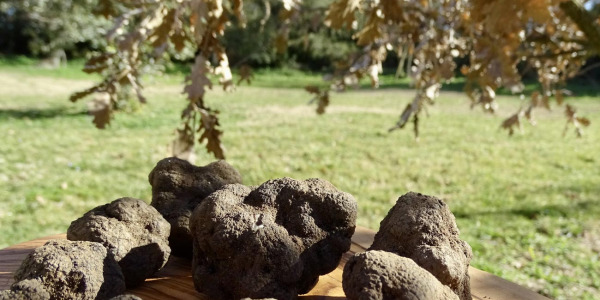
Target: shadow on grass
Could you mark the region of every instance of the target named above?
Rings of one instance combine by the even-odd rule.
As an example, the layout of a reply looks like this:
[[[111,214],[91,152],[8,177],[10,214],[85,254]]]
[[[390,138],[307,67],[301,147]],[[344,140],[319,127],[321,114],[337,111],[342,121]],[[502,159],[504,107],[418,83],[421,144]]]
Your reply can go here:
[[[542,216],[565,217],[576,214],[577,211],[590,211],[597,208],[600,204],[600,200],[586,200],[588,201],[575,202],[570,204],[550,205],[535,207],[536,206],[521,208],[517,208],[502,210],[487,210],[467,212],[459,210],[452,211],[456,218],[470,218],[475,216],[498,215],[511,215],[524,217],[531,220],[534,220]]]
[[[584,78],[576,78],[568,81],[565,87],[556,87],[559,88],[564,88],[572,92],[572,97],[600,97],[600,84],[586,81]],[[414,90],[414,87],[408,78],[395,78],[389,74],[381,76],[381,84],[379,89],[391,89]],[[465,88],[466,80],[464,77],[458,76],[448,83],[443,83],[441,89],[443,91],[458,92],[463,93]],[[527,98],[535,91],[541,92],[541,85],[535,79],[526,79],[523,81],[524,87],[523,93]],[[358,90],[378,90],[372,88],[368,80],[363,79],[359,85]],[[497,95],[510,96],[520,95],[520,93],[515,94],[505,88],[501,88],[496,91]],[[349,88],[350,91],[354,89]],[[477,86],[472,87],[477,88]]]
[[[40,119],[47,119],[59,117],[72,117],[83,116],[89,114],[85,111],[73,111],[72,109],[65,107],[59,107],[61,108],[56,108],[40,109],[36,108],[14,109],[0,109],[0,121],[8,120],[13,119],[29,119],[33,120]]]

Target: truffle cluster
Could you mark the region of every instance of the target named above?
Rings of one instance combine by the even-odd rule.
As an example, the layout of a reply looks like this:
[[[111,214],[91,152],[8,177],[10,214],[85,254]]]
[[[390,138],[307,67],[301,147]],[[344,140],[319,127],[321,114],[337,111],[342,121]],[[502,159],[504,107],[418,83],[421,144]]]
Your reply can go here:
[[[377,294],[379,299],[451,299],[446,297],[405,298],[396,296],[398,290],[414,295],[435,295],[428,292],[432,286],[441,291],[446,289],[436,288],[442,285],[447,287],[461,300],[471,299],[468,269],[472,254],[470,246],[459,238],[459,232],[453,215],[443,201],[434,197],[410,192],[400,197],[394,206],[380,224],[380,229],[366,254],[355,255],[345,266],[343,279],[343,287],[348,299],[366,299],[366,295]],[[420,274],[413,269],[420,269],[420,273],[427,272],[433,276],[421,277],[419,283],[406,284],[406,280]],[[383,268],[397,270],[381,272],[383,257],[390,261]],[[401,264],[406,267],[398,269],[393,264]],[[415,263],[408,267],[407,258]]]
[[[67,232],[67,240],[53,240],[29,254],[15,274],[15,282],[8,291],[0,291],[0,300],[9,299],[140,299],[136,296],[123,294],[127,288],[138,286],[165,266],[171,254],[192,258],[192,276],[196,290],[214,299],[292,299],[311,290],[320,276],[333,271],[350,247],[357,216],[357,202],[350,194],[340,191],[327,181],[320,179],[296,180],[289,178],[274,179],[254,187],[243,186],[240,173],[222,160],[200,168],[178,158],[165,158],[158,163],[148,176],[152,191],[152,204],[133,198],[121,198],[91,210],[72,223]],[[354,255],[344,266],[343,287],[348,299],[471,299],[468,268],[472,254],[468,244],[459,239],[454,217],[444,202],[436,198],[408,192],[400,198],[382,222],[373,244],[367,252]]]

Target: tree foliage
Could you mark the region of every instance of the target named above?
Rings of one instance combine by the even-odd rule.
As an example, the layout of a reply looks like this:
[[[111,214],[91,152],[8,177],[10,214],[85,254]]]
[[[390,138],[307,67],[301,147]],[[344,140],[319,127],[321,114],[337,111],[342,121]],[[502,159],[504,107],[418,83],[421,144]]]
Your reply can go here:
[[[300,38],[310,42],[311,34],[328,26],[332,32],[353,32],[353,37],[362,49],[337,64],[335,72],[330,76],[332,89],[340,90],[356,84],[364,76],[369,77],[373,86],[378,87],[381,64],[388,54],[395,52],[400,56],[399,73],[405,72],[413,79],[416,95],[401,114],[399,121],[391,130],[402,128],[411,121],[418,136],[419,115],[435,101],[442,84],[452,79],[459,70],[466,78],[465,91],[474,107],[478,106],[489,113],[497,110],[496,93],[501,87],[516,93],[523,93],[523,82],[517,68],[518,64],[527,64],[536,71],[541,89],[532,94],[529,101],[501,125],[512,134],[524,118],[534,123],[533,110],[539,107],[550,108],[553,100],[560,106],[568,92],[564,90],[565,80],[575,75],[590,56],[600,53],[600,25],[594,9],[589,10],[576,0],[395,0],[391,1],[369,0],[334,0],[328,7],[311,5],[303,8],[301,0],[264,1],[238,0],[168,0],[164,1],[142,0],[99,0],[98,13],[115,21],[107,36],[114,49],[90,58],[84,70],[103,74],[104,80],[92,88],[72,95],[71,100],[75,101],[93,93],[102,93],[96,100],[94,123],[101,128],[109,122],[122,89],[133,88],[141,102],[145,102],[139,78],[142,66],[160,60],[168,52],[181,53],[192,48],[195,60],[183,90],[188,102],[181,115],[182,125],[173,146],[174,154],[184,156],[190,153],[196,141],[205,142],[207,150],[219,158],[224,158],[218,112],[207,106],[205,100],[206,91],[212,87],[211,74],[217,75],[219,83],[228,91],[233,83],[226,46],[234,46],[223,40],[224,31],[233,23],[243,29],[248,24],[244,6],[263,7],[265,17],[248,30],[260,30],[272,14],[277,32],[269,44],[278,52],[284,52],[287,46]],[[315,97],[319,113],[323,113],[329,102],[329,89],[306,87]],[[573,107],[566,106],[567,121],[581,134],[581,127],[589,125],[589,120],[577,116]],[[290,35],[291,29],[299,24],[307,28],[298,36]],[[468,62],[458,70],[456,62],[459,57]]]
[[[97,0],[5,0],[0,2],[0,49],[11,53],[30,54],[37,56],[45,56],[57,50],[77,51],[79,46],[90,49],[102,49],[105,44],[102,37],[106,28],[110,25],[109,21],[98,17],[90,13],[96,5]]]

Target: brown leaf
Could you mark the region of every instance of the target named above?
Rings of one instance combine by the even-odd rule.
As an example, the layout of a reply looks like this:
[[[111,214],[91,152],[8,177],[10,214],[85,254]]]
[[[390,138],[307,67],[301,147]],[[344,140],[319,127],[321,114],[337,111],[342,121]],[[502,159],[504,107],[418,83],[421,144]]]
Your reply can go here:
[[[514,133],[514,128],[516,127],[520,129],[521,129],[520,116],[520,112],[517,112],[510,117],[504,120],[501,126],[503,129],[507,129],[509,131],[509,135],[513,135]]]
[[[555,98],[559,106],[563,104],[564,100],[564,96],[562,90],[557,90],[555,93]]]
[[[109,0],[99,0],[95,7],[93,11],[94,13],[95,14],[103,16],[108,19],[109,17],[114,16],[118,14],[116,7],[113,5],[113,1]]]
[[[572,106],[568,104],[567,103],[565,110],[565,114],[567,117],[569,121],[571,121],[575,119],[576,109]]]
[[[543,107],[549,110],[551,110],[550,103],[550,98],[545,92],[542,96],[542,103]]]
[[[160,21],[161,21],[160,25],[159,25],[153,30],[148,39],[153,47],[157,48],[166,43],[169,39],[170,34],[172,29],[175,25],[176,21],[176,14],[177,10],[173,9],[167,10],[165,7],[161,13],[163,16]]]
[[[389,129],[389,132],[393,131],[397,129],[402,129],[409,121],[412,115],[413,119],[413,124],[418,127],[418,118],[414,119],[415,116],[420,113],[424,102],[426,98],[423,95],[423,93],[417,93],[417,95],[413,98],[412,102],[407,104],[395,126]],[[418,134],[418,128],[414,128],[415,134]]]
[[[312,94],[316,94],[316,95],[320,94],[320,88],[316,86],[308,85],[310,86],[305,86],[305,90],[310,93]]]
[[[536,122],[533,116],[533,107],[531,104],[525,112],[524,115],[528,120],[531,125],[535,126],[536,124]]]
[[[578,123],[586,127],[588,127],[591,123],[592,122],[588,119],[584,117],[577,117],[576,119]]]
[[[465,76],[469,74],[470,70],[470,69],[467,65],[463,65],[462,67],[461,65],[460,71],[463,76]]]
[[[367,68],[367,74],[371,80],[371,87],[374,88],[378,88],[379,86],[379,79],[378,75],[382,72],[382,68],[381,63],[377,64],[373,64],[368,67]]]
[[[177,157],[183,156],[187,156],[193,151],[194,143],[194,136],[193,131],[188,124],[185,124],[183,129],[177,129],[177,138],[173,141],[172,146],[172,154]]]
[[[86,63],[83,69],[84,72],[89,74],[92,73],[100,73],[107,68],[111,63],[112,65],[112,57],[115,55],[111,53],[103,53],[103,54],[90,58]]]
[[[282,0],[283,4],[283,9],[279,12],[279,17],[281,21],[286,21],[290,19],[298,10],[299,9],[301,0]]]
[[[182,29],[178,29],[174,31],[174,32],[170,37],[171,42],[173,43],[174,47],[177,52],[182,52],[185,47],[185,42],[187,39],[187,35],[186,35],[184,30]]]
[[[72,94],[71,95],[69,99],[71,102],[75,102],[94,93],[99,92],[101,89],[101,84],[100,84],[87,89],[82,91],[76,92]]]
[[[233,0],[233,9],[236,16],[242,28],[245,28],[246,26],[246,21],[247,23],[246,17],[244,13],[243,6],[243,1],[241,0]]]
[[[381,29],[382,24],[378,23],[373,23],[367,25],[359,32],[352,37],[357,38],[357,45],[364,46],[372,43],[379,38],[383,37],[383,33]]]
[[[212,88],[212,84],[210,80],[207,76],[210,72],[207,65],[207,61],[202,54],[201,54],[196,57],[195,63],[192,67],[192,70],[190,75],[186,77],[186,85],[184,89],[183,93],[187,94],[188,99],[193,102],[201,100],[206,92],[206,88]]]
[[[216,158],[221,159],[225,159],[224,150],[221,140],[221,136],[223,132],[217,128],[219,125],[219,121],[216,112],[209,111],[204,109],[200,109],[199,112],[200,112],[202,125],[199,129],[202,133],[198,141],[201,143],[205,140],[207,141],[206,148],[209,153],[213,153]]]
[[[337,29],[345,28],[348,30],[352,29],[353,24],[355,21],[355,14],[359,11],[360,7],[360,0],[337,0],[329,5],[329,8],[326,14],[325,21],[325,25]]]
[[[540,93],[538,91],[534,91],[531,95],[531,102],[534,107],[539,107],[541,103],[540,98]]]
[[[112,111],[111,108],[111,95],[107,93],[99,93],[88,105],[88,112],[94,117],[92,121],[98,129],[105,129],[106,125],[110,123]]]
[[[252,70],[252,69],[249,65],[245,64],[241,66],[239,70],[240,79],[238,80],[237,85],[238,85],[245,80],[250,86],[251,82],[251,81],[254,77]]]
[[[223,52],[219,54],[219,65],[215,69],[214,74],[220,77],[219,82],[222,86],[224,91],[230,91],[234,89],[233,80],[233,76],[229,64],[227,55]]]
[[[316,111],[318,115],[324,114],[325,112],[326,107],[329,105],[330,101],[329,97],[329,93],[328,91],[324,91],[319,95],[318,100],[319,100],[318,105]]]

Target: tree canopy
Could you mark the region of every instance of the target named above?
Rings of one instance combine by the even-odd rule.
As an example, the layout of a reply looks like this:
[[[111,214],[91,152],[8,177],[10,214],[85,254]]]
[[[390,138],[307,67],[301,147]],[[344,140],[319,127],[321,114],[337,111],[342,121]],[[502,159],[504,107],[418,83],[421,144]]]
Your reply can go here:
[[[103,35],[106,28],[110,25],[110,21],[99,18],[90,13],[95,5],[96,0],[67,0],[63,1],[49,0],[5,0],[0,2],[0,44],[0,49],[9,53],[17,53],[38,56],[45,56],[57,50],[65,50],[71,52],[80,50],[77,48],[102,49],[105,45]]]
[[[565,81],[579,72],[587,59],[600,53],[600,35],[599,10],[596,1],[560,0],[334,0],[322,5],[300,0],[168,0],[164,1],[144,0],[98,0],[97,12],[115,23],[107,32],[108,50],[93,57],[87,62],[84,72],[103,74],[104,80],[91,88],[73,94],[70,100],[75,101],[94,93],[101,93],[95,98],[94,123],[101,129],[109,123],[123,89],[133,88],[140,102],[145,102],[140,81],[140,72],[144,64],[156,63],[168,53],[191,53],[195,58],[190,74],[185,80],[184,93],[188,102],[181,115],[182,125],[173,146],[174,154],[181,156],[191,152],[196,142],[205,143],[207,150],[219,158],[224,158],[218,112],[205,104],[206,90],[212,88],[211,74],[218,76],[218,82],[226,91],[234,84],[226,46],[222,35],[229,26],[246,27],[248,13],[256,14],[257,7],[263,8],[263,17],[253,29],[260,31],[269,19],[275,19],[277,31],[270,44],[278,51],[284,52],[290,39],[290,28],[301,25],[310,28],[304,32],[316,31],[324,25],[341,32],[350,32],[362,50],[339,63],[330,77],[331,87],[324,90],[309,86],[306,90],[317,95],[318,112],[322,113],[329,102],[329,89],[343,89],[358,82],[361,77],[368,76],[375,88],[379,85],[378,76],[383,61],[390,52],[399,55],[399,72],[410,75],[416,91],[415,97],[409,102],[392,130],[404,127],[412,121],[417,136],[419,117],[435,100],[443,83],[448,82],[459,72],[466,78],[465,92],[471,100],[473,107],[478,106],[489,112],[497,110],[496,93],[502,87],[516,94],[523,93],[523,83],[518,67],[526,65],[536,71],[541,89],[528,95],[529,101],[501,124],[511,135],[524,119],[534,122],[533,111],[539,107],[550,108],[552,100],[561,106],[568,91],[564,89]],[[582,126],[589,125],[589,120],[578,116],[574,107],[566,105],[565,114],[580,136]],[[251,13],[245,7],[252,7]]]

